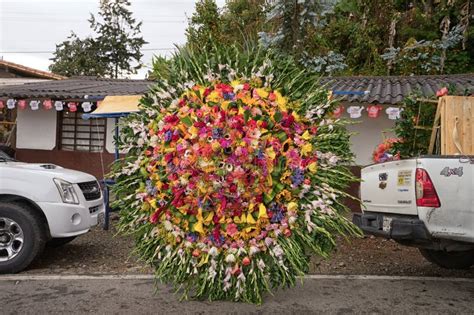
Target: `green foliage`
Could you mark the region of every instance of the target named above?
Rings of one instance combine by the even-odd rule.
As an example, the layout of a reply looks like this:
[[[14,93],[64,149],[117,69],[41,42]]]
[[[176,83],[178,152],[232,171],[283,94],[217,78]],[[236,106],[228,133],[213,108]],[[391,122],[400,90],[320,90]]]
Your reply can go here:
[[[396,135],[402,142],[395,143],[392,149],[393,154],[400,152],[400,158],[407,158],[427,154],[435,115],[437,106],[433,103],[424,102],[419,100],[418,95],[414,94],[404,100],[402,108],[405,110],[401,113],[401,119],[396,121],[395,132]]]
[[[107,65],[100,59],[95,57],[99,48],[97,42],[90,37],[83,39],[78,38],[75,33],[71,33],[67,40],[57,45],[55,55],[53,62],[49,69],[54,73],[70,77],[79,75],[90,76],[105,76]]]
[[[201,0],[188,29],[188,44],[196,48],[205,49],[207,43],[212,42],[224,45],[233,44],[241,47],[258,38],[264,46],[294,57],[297,62],[321,74],[374,75],[394,74],[399,75],[422,74],[455,73],[474,71],[474,30],[471,17],[466,12],[467,0],[439,1],[417,1],[387,0],[375,1],[353,0],[306,0],[302,1],[284,0],[271,1],[255,0],[230,0],[220,11],[212,0]],[[443,34],[440,23],[445,19],[449,20],[449,34]],[[191,36],[196,32],[203,32],[201,37]],[[456,29],[461,30],[461,34],[455,35]]]
[[[128,75],[136,72],[141,66],[140,61],[142,54],[140,50],[146,42],[140,34],[141,22],[137,22],[132,16],[132,12],[129,10],[130,2],[127,0],[102,0],[100,4],[99,19],[92,15],[89,20],[91,29],[96,33],[96,37],[88,37],[84,39],[80,39],[73,33],[69,36],[67,40],[57,45],[50,70],[55,73],[67,76],[76,75],[89,75],[104,76],[116,78],[122,75]]]

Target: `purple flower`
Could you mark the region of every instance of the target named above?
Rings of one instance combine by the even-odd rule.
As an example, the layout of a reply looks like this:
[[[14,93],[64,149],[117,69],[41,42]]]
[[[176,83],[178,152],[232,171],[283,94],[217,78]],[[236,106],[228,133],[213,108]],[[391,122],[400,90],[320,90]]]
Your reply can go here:
[[[165,142],[168,142],[172,140],[172,136],[173,134],[171,130],[169,130],[165,132]]]

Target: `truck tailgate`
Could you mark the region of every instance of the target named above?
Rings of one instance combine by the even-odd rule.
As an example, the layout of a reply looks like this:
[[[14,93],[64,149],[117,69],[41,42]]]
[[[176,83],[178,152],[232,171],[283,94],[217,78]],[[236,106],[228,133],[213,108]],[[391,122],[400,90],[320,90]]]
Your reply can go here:
[[[417,163],[415,158],[407,160],[403,160],[371,165],[366,167],[361,170],[361,198],[364,211],[402,214],[411,215],[417,215],[415,184],[415,176]]]

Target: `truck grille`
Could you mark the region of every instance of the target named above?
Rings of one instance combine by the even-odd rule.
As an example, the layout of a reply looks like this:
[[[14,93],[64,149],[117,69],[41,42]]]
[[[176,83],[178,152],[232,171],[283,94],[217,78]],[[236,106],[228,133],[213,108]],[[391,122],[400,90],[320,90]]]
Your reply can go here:
[[[87,201],[99,199],[101,197],[101,193],[99,185],[97,181],[91,181],[89,182],[77,183],[80,188],[84,196]]]

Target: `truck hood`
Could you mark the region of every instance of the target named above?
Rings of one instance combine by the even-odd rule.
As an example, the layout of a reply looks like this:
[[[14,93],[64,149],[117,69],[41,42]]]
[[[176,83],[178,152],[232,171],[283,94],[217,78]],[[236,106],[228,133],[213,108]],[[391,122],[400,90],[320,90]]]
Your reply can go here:
[[[2,162],[0,165],[1,168],[16,169],[19,171],[28,172],[34,173],[36,175],[40,175],[51,178],[59,178],[67,181],[73,183],[78,183],[82,182],[93,181],[97,179],[89,174],[82,172],[64,168],[57,165],[52,164],[48,163],[34,163],[12,162]]]

